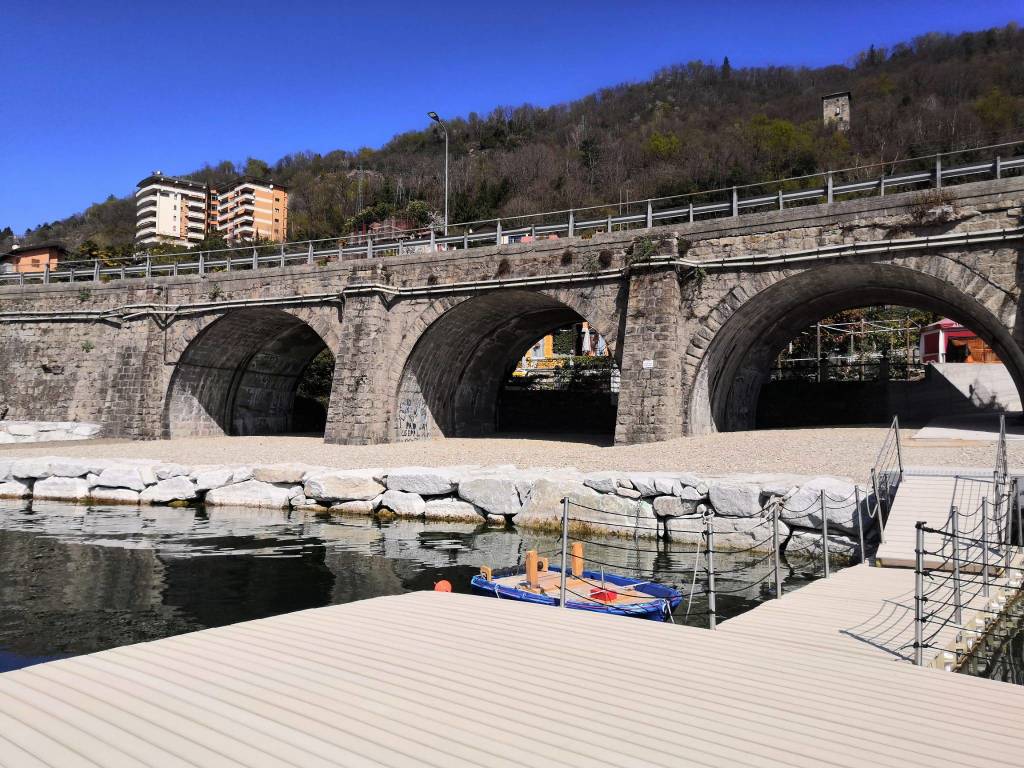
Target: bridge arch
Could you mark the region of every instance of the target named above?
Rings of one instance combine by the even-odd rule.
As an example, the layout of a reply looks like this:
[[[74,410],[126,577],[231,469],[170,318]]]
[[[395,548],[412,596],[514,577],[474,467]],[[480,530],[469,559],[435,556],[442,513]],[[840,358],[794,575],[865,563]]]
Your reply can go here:
[[[177,355],[164,406],[164,432],[167,437],[272,434],[292,431],[303,428],[295,409],[298,385],[307,366],[325,349],[336,352],[338,339],[323,317],[305,310],[295,312],[269,307],[253,307],[234,310],[205,319],[178,336],[171,352]]]
[[[449,298],[433,303],[418,316],[413,326],[420,332],[407,336],[407,345],[396,357],[404,361],[395,389],[389,427],[390,440],[411,440],[442,436],[459,437],[486,435],[495,432],[499,396],[504,382],[531,345],[555,329],[584,321],[591,322],[595,330],[605,336],[613,357],[616,351],[617,315],[597,300],[568,291],[537,291],[508,289],[489,292],[461,300]],[[596,324],[585,313],[598,316]]]
[[[1018,308],[1014,297],[957,260],[934,256],[912,258],[901,263],[845,262],[795,271],[761,273],[744,288],[730,292],[704,321],[715,332],[705,351],[691,345],[690,354],[701,357],[687,401],[687,430],[690,434],[754,429],[758,398],[776,357],[801,330],[836,312],[872,305],[897,305],[932,311],[964,324],[986,341],[1006,365],[1020,393],[1024,393],[1024,354],[1013,333]]]

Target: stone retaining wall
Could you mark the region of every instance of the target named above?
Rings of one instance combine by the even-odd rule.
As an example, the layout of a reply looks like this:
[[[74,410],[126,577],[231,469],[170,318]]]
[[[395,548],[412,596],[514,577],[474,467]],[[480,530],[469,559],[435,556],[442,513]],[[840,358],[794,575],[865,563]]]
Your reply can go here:
[[[524,527],[559,529],[563,498],[570,498],[572,520],[623,535],[661,536],[699,543],[704,529],[702,516],[709,511],[715,515],[716,549],[770,548],[772,503],[779,505],[781,538],[802,551],[820,551],[823,494],[833,553],[854,556],[858,521],[870,532],[866,494],[861,493],[858,507],[853,483],[839,478],[784,475],[732,475],[701,478],[686,472],[578,471],[574,469],[520,468],[509,466],[416,467],[344,469],[296,464],[245,466],[208,465],[192,466],[144,460],[42,457],[0,460],[0,498],[59,500],[103,504],[197,504],[285,509],[312,514],[354,514],[509,523]]]
[[[41,421],[10,421],[0,420],[0,444],[11,443],[29,443],[74,440],[83,440],[98,437],[101,431],[101,425],[95,423],[64,421],[53,422]]]

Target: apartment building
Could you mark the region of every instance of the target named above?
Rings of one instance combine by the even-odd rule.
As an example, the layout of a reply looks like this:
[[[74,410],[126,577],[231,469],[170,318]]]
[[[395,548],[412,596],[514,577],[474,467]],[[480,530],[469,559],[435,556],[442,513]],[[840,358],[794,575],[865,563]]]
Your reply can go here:
[[[208,217],[210,231],[219,232],[228,242],[251,241],[255,239],[280,241],[286,239],[288,197],[286,189],[278,185],[247,177],[236,180],[230,187],[222,190],[210,189]]]
[[[205,238],[207,230],[207,185],[184,179],[166,176],[159,171],[155,172],[139,182],[136,194],[136,240],[141,245],[151,245],[162,243],[191,246],[201,242]]]
[[[283,241],[287,234],[287,191],[282,186],[243,176],[224,188],[213,189],[202,183],[164,175],[157,171],[139,182],[136,194],[137,220],[136,241],[143,246],[166,243],[191,247],[201,242],[210,234],[218,234],[230,242],[250,242],[257,239]]]

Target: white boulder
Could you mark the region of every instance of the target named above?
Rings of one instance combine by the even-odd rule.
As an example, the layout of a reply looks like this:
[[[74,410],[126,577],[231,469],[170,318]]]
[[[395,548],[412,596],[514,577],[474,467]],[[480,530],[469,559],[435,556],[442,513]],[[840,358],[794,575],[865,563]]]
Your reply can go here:
[[[375,505],[373,500],[350,500],[352,501],[339,502],[332,504],[329,509],[331,513],[368,515],[374,513]]]
[[[89,482],[82,478],[49,477],[35,481],[32,491],[33,498],[42,499],[79,501],[87,499],[90,494]]]
[[[494,476],[496,477],[477,477],[461,481],[458,485],[458,494],[461,499],[465,500],[491,514],[502,515],[513,515],[519,513],[523,508],[518,487],[516,481],[508,477]]]
[[[28,458],[15,461],[11,467],[10,472],[11,476],[15,478],[45,478],[51,475],[50,467],[51,457],[40,457],[38,458]]]
[[[772,523],[770,518],[726,518],[715,516],[712,520],[714,535],[714,546],[716,551],[743,550],[755,547],[757,551],[771,552],[772,548]],[[707,527],[702,515],[685,517],[672,518],[666,521],[666,530],[672,540],[690,544],[700,544]],[[780,521],[779,526],[779,535],[780,543],[784,541],[789,534],[789,527]]]
[[[404,467],[392,470],[387,474],[386,485],[389,490],[401,491],[430,496],[442,495],[451,493],[456,489],[458,482],[458,475],[450,469],[421,467]]]
[[[402,517],[419,517],[424,514],[425,503],[422,497],[418,494],[395,490],[387,490],[383,495],[380,506],[390,510],[396,515]]]
[[[454,498],[436,498],[426,500],[424,514],[427,519],[452,520],[475,522],[479,522],[486,516],[471,503]]]
[[[210,490],[205,497],[206,504],[213,506],[228,506],[273,509],[287,509],[290,505],[291,489],[255,480],[247,480],[240,483],[215,488]]]
[[[121,466],[112,466],[103,469],[95,481],[95,485],[103,487],[126,488],[140,492],[146,489],[148,484],[144,474],[145,469],[141,467]],[[148,474],[153,476],[152,482],[156,482],[155,475],[150,468]]]
[[[140,505],[140,496],[139,492],[133,490],[121,488],[112,488],[94,487],[89,492],[89,500],[96,503],[105,504],[115,504],[136,505]]]
[[[712,506],[717,516],[746,517],[760,515],[762,510],[760,502],[760,487],[755,484],[725,480],[717,480],[712,483],[709,490],[709,498]]]
[[[369,476],[362,476],[350,474],[333,473],[318,475],[307,479],[304,484],[304,492],[306,496],[322,501],[339,501],[372,499],[384,491],[384,486],[376,480]]]
[[[231,468],[223,467],[215,467],[201,470],[194,471],[189,475],[195,482],[197,491],[205,491],[231,484],[235,472]]]
[[[0,483],[0,498],[13,499],[26,498],[32,496],[32,488],[29,484],[17,479],[12,479]]]
[[[178,475],[160,481],[141,492],[140,499],[141,503],[156,504],[166,503],[171,501],[188,500],[196,498],[197,492],[195,484],[187,477]]]
[[[293,463],[284,463],[280,464],[256,466],[252,471],[252,477],[259,481],[273,483],[301,484],[308,469],[305,465]]]

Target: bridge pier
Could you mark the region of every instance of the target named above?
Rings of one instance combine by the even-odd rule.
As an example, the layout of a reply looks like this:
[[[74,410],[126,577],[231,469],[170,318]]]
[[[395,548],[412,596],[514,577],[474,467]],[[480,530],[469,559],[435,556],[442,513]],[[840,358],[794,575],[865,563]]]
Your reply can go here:
[[[681,354],[686,345],[681,337],[684,325],[681,321],[682,299],[679,275],[673,266],[658,266],[635,270],[630,274],[628,300],[621,340],[620,386],[615,435],[615,443],[639,443],[671,439],[682,435],[682,419]]]

